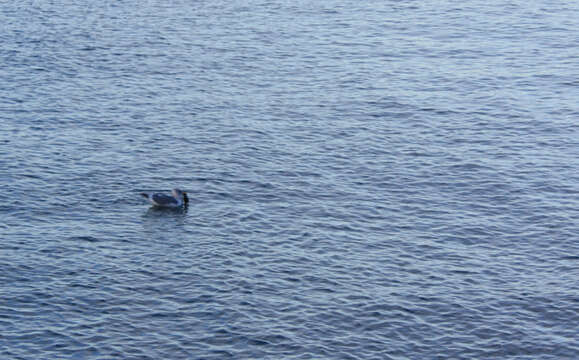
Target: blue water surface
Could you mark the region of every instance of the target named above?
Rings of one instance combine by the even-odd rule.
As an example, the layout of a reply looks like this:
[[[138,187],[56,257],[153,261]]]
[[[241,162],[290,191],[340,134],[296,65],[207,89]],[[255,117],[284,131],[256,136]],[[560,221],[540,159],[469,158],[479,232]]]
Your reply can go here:
[[[577,359],[579,352],[579,36],[579,3],[571,1],[398,1],[356,0],[287,1],[161,0],[133,1],[42,0],[0,3],[0,323],[0,359]],[[140,191],[168,191],[175,186],[190,192],[191,203],[186,210],[166,211],[149,208]]]

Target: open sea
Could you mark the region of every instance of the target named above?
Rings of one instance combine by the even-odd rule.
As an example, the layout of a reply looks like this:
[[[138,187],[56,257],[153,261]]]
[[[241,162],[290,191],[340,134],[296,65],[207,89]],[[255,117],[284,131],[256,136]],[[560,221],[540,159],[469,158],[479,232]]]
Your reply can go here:
[[[579,2],[567,0],[506,1],[280,0],[28,0],[0,2],[0,360],[76,359],[360,359],[517,359],[579,359]],[[188,191],[191,201],[187,209],[172,211],[153,209],[139,194],[144,191],[169,191],[176,187]]]

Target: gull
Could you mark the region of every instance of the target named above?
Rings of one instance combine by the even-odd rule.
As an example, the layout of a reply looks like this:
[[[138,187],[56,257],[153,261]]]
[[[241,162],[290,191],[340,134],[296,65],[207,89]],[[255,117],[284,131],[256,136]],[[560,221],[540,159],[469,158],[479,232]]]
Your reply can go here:
[[[160,193],[141,193],[142,196],[146,198],[151,202],[153,206],[165,208],[178,208],[183,206],[187,206],[189,201],[187,193],[179,189],[172,189],[172,196]]]

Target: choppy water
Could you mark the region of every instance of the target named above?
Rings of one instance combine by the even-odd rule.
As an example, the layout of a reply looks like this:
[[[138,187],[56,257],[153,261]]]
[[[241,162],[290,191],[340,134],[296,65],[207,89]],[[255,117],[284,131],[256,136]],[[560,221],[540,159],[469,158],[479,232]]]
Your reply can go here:
[[[47,1],[1,2],[0,17],[0,359],[576,359],[579,353],[579,130],[578,3],[570,1],[192,1]],[[187,211],[154,211],[137,195],[142,190],[168,190],[176,185],[190,191],[192,202]]]

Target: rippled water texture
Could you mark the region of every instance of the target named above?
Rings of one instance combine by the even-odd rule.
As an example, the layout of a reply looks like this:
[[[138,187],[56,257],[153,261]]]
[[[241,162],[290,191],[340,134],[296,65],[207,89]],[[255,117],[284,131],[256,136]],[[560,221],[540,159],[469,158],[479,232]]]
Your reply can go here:
[[[579,78],[578,55],[579,4],[571,1],[225,1],[221,0],[123,1],[2,1],[0,11],[0,359],[576,359],[579,352],[579,170]],[[182,212],[150,209],[138,192],[149,190],[167,191],[178,186],[190,192],[191,206]]]

